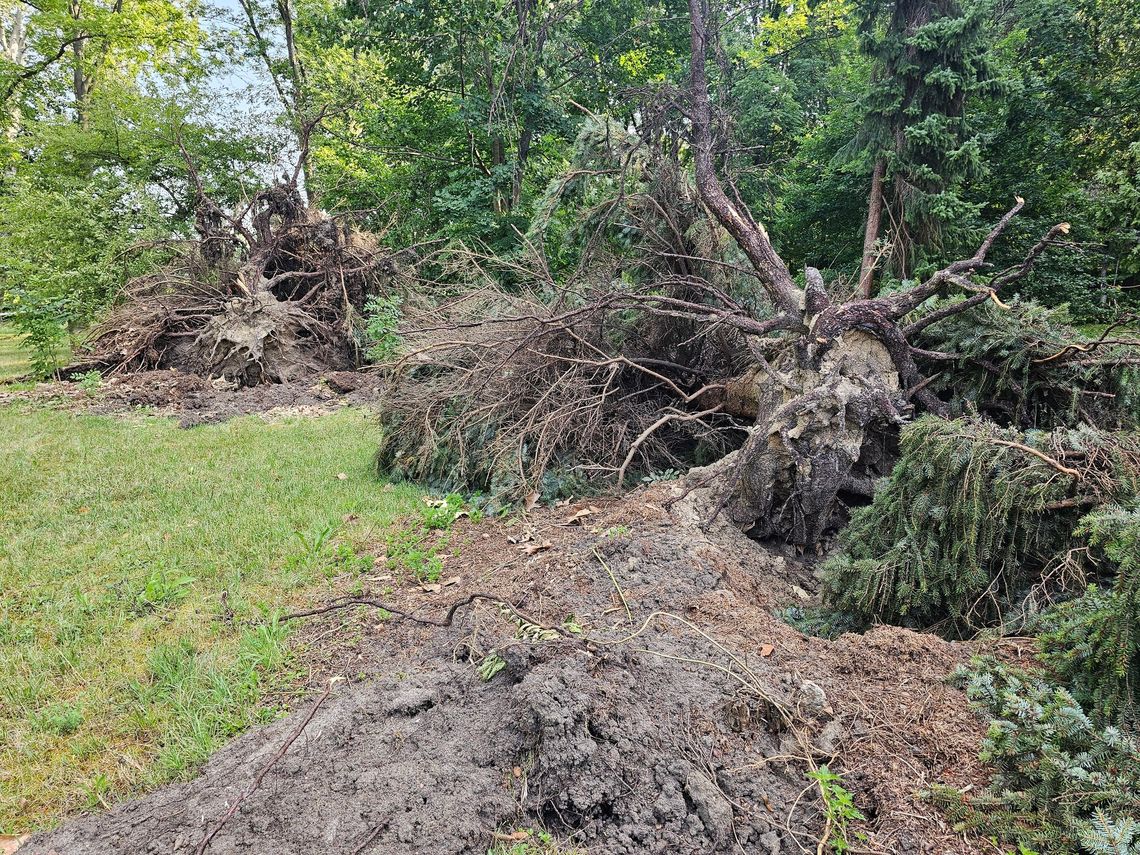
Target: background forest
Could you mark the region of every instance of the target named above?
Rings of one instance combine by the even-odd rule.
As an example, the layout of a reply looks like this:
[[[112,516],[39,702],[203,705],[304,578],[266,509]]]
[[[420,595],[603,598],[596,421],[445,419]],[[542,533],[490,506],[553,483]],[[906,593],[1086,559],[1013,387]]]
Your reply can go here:
[[[683,6],[637,2],[273,3],[96,2],[6,0],[1,12],[0,271],[5,315],[26,332],[46,371],[71,332],[90,322],[129,278],[162,262],[169,242],[190,234],[196,205],[187,159],[206,191],[224,205],[252,192],[273,168],[286,169],[303,124],[321,116],[304,159],[304,191],[324,211],[348,213],[396,249],[462,238],[506,259],[522,251],[525,234],[575,160],[575,141],[591,116],[608,116],[625,129],[651,126],[688,76],[688,16]],[[1028,200],[1013,228],[1023,240],[1067,220],[1074,251],[1045,258],[1017,288],[1051,306],[1065,304],[1081,323],[1109,320],[1134,292],[1140,267],[1140,72],[1129,58],[1140,22],[1136,4],[1112,0],[939,3],[823,1],[805,4],[758,3],[732,9],[725,22],[717,67],[720,116],[732,124],[720,157],[791,270],[813,263],[830,279],[859,280],[860,247],[880,259],[881,287],[918,277],[974,245],[1014,193]],[[905,50],[906,28],[932,14],[919,52]],[[552,265],[571,264],[549,240]]]

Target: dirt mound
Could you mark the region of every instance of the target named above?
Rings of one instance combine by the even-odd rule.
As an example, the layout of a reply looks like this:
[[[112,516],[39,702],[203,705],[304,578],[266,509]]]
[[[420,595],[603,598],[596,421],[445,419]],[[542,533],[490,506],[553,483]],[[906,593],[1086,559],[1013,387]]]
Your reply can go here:
[[[353,680],[333,687],[327,699],[233,742],[211,761],[198,779],[72,822],[27,844],[20,855],[87,853],[192,853],[214,828],[209,853],[480,853],[516,828],[539,828],[594,855],[664,852],[813,853],[826,826],[818,790],[806,773],[825,763],[842,773],[867,821],[849,830],[862,849],[883,852],[986,853],[989,845],[953,834],[936,810],[914,795],[934,781],[961,786],[981,779],[976,754],[982,726],[943,676],[971,650],[930,636],[886,628],[832,642],[804,636],[771,615],[777,602],[804,597],[812,576],[804,567],[766,551],[727,526],[704,533],[691,524],[703,509],[663,506],[669,486],[608,506],[568,506],[512,523],[459,523],[450,535],[442,582],[432,586],[384,573],[342,582],[392,591],[349,595],[305,620],[300,635],[315,689],[334,673]],[[265,777],[220,829],[218,824],[261,773]],[[352,602],[381,596],[390,613]],[[397,619],[402,612],[436,623],[432,626]]]
[[[328,411],[347,404],[367,404],[377,396],[380,379],[379,374],[364,372],[334,372],[291,382],[241,387],[223,380],[211,380],[171,368],[112,376],[95,387],[85,386],[83,382],[57,381],[41,383],[30,389],[0,391],[0,402],[23,401],[97,414],[120,415],[145,408],[156,415],[176,418],[183,427],[219,422],[239,416],[255,414],[312,414]]]

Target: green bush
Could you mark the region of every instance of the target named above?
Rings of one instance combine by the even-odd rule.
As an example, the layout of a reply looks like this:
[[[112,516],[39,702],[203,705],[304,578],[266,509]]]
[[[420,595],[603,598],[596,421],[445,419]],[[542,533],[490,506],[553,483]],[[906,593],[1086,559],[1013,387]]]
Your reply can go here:
[[[131,277],[148,269],[166,254],[163,249],[143,249],[170,235],[154,197],[111,176],[98,176],[88,181],[62,179],[50,184],[28,182],[14,187],[0,199],[0,304],[13,326],[27,337],[23,340],[33,353],[33,372],[42,375],[50,374],[67,354],[72,335],[95,318]]]

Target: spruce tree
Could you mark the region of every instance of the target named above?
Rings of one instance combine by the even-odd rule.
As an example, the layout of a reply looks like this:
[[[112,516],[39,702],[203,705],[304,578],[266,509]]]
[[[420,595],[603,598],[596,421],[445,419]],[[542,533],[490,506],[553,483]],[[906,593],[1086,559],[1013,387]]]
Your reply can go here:
[[[981,167],[979,138],[970,130],[966,116],[967,96],[988,86],[988,74],[980,10],[975,6],[965,8],[956,0],[865,0],[860,9],[860,47],[874,62],[872,80],[864,102],[865,120],[857,144],[873,169],[860,284],[865,296],[871,293],[871,276],[878,252],[877,245],[884,226],[890,228],[890,269],[901,279],[911,274],[923,250],[941,248],[947,224],[961,218],[968,208],[960,193],[964,181],[977,174]]]

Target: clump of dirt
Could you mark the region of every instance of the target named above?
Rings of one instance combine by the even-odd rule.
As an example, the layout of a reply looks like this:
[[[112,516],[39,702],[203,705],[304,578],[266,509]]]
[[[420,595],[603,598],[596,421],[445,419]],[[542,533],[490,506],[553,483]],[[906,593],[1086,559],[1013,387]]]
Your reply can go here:
[[[381,378],[377,373],[350,371],[333,372],[294,381],[242,387],[222,379],[210,380],[195,374],[172,369],[164,369],[111,376],[92,388],[81,382],[63,380],[41,383],[29,389],[0,389],[0,402],[26,401],[78,411],[109,415],[131,414],[143,409],[155,415],[176,418],[183,427],[220,422],[239,416],[255,414],[291,414],[314,415],[350,404],[368,404],[377,396]]]
[[[808,596],[810,570],[749,540],[727,524],[703,532],[694,522],[708,512],[685,501],[669,507],[679,488],[663,484],[611,504],[573,504],[503,522],[458,522],[435,546],[444,557],[441,580],[424,585],[380,559],[373,573],[339,580],[344,593],[325,612],[297,619],[299,654],[308,661],[316,692],[334,674],[348,677],[323,702],[233,741],[197,777],[33,838],[20,855],[87,853],[193,853],[213,829],[206,853],[483,853],[517,828],[544,828],[565,844],[593,854],[692,852],[814,853],[826,827],[818,789],[807,774],[823,764],[842,774],[866,820],[849,828],[852,843],[876,852],[982,853],[991,846],[954,833],[918,792],[934,782],[962,786],[982,780],[976,754],[983,727],[944,676],[971,648],[892,627],[832,641],[804,636],[772,615],[777,604]],[[244,792],[249,795],[219,829],[218,824]]]

